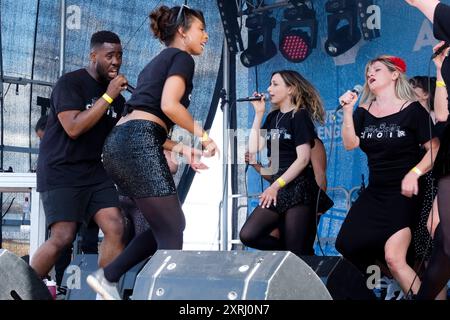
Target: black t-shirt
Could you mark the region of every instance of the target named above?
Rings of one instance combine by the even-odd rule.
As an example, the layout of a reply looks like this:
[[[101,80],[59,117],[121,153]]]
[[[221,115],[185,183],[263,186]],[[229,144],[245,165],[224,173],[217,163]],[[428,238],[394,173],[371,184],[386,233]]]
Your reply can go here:
[[[161,111],[161,101],[163,88],[167,78],[174,75],[179,75],[185,80],[186,88],[185,92],[181,100],[181,104],[187,108],[189,107],[191,94],[193,87],[192,81],[194,73],[195,65],[193,58],[186,52],[176,48],[166,48],[160,53],[143,69],[138,78],[137,86],[131,98],[127,103],[127,108],[128,112],[134,109],[148,112],[155,115],[163,120],[169,130],[175,124]]]
[[[63,75],[56,84],[52,92],[50,102],[50,110],[45,134],[40,144],[37,171],[37,191],[46,191],[58,188],[67,187],[84,186],[103,182],[109,179],[103,167],[101,160],[101,155],[104,142],[108,134],[118,121],[123,111],[125,101],[122,96],[117,97],[102,118],[88,131],[84,133],[74,140],[69,137],[62,126],[57,116],[61,112],[72,110],[84,111],[92,107],[97,100],[105,93],[108,85],[97,82],[84,68],[79,70]]]
[[[266,136],[268,153],[268,157],[271,157],[272,165],[275,160],[274,157],[276,156],[272,151],[272,140],[279,139],[279,168],[286,169],[297,159],[296,147],[306,143],[310,144],[312,149],[314,146],[314,140],[317,136],[314,125],[311,119],[308,111],[304,109],[300,109],[293,116],[293,111],[282,113],[279,109],[269,113],[262,127],[262,128],[267,130]]]
[[[369,175],[369,183],[374,186],[399,186],[406,173],[410,170],[420,161],[423,154],[420,146],[430,140],[429,123],[429,113],[417,102],[413,102],[398,112],[384,117],[375,117],[368,111],[361,107],[357,108],[353,115],[355,130],[356,135],[360,138],[360,148],[368,156]]]

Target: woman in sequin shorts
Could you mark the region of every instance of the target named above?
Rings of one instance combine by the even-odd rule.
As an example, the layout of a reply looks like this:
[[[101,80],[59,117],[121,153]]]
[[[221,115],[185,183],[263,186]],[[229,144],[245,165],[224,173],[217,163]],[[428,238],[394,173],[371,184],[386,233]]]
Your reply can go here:
[[[163,153],[164,149],[179,153],[187,158],[193,169],[205,169],[204,164],[192,162],[192,158],[202,155],[201,151],[168,140],[168,133],[175,123],[201,139],[205,155],[212,156],[218,151],[217,145],[195,121],[187,110],[193,86],[192,82],[195,65],[192,56],[202,54],[208,38],[205,28],[205,22],[202,12],[185,6],[169,8],[164,5],[150,13],[151,28],[155,36],[167,46],[140,72],[136,89],[126,106],[126,114],[112,131],[105,143],[103,153],[104,167],[116,184],[121,194],[133,199],[151,228],[135,237],[119,257],[103,269],[98,270],[87,279],[90,286],[106,299],[121,299],[115,285],[124,273],[136,264],[152,255],[157,249],[182,249],[185,220],[168,165]]]
[[[332,206],[332,202],[324,192],[319,192],[319,187],[316,182],[311,163],[311,150],[317,137],[313,120],[323,122],[325,114],[321,100],[317,92],[312,85],[297,72],[288,70],[274,72],[268,90],[273,109],[268,115],[262,127],[264,131],[260,129],[265,110],[265,100],[263,95],[261,100],[252,102],[255,112],[255,117],[251,131],[249,145],[249,153],[254,154],[262,149],[267,141],[268,156],[271,162],[271,168],[262,168],[260,172],[263,176],[270,176],[271,184],[260,196],[260,204],[252,213],[240,231],[240,240],[247,246],[263,250],[288,250],[298,255],[312,255],[316,229],[316,201],[320,193],[319,203],[324,204],[321,209],[325,211]],[[280,219],[284,222],[280,225],[283,232],[282,238],[274,237],[271,233],[273,229],[279,226]]]

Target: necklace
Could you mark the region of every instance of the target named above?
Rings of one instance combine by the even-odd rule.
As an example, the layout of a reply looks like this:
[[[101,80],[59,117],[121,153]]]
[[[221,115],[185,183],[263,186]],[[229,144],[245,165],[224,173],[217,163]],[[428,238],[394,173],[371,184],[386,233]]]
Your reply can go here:
[[[282,113],[280,110],[276,117],[275,129],[278,129],[278,126],[280,122],[287,113],[288,113],[290,112]],[[281,113],[281,117],[279,117],[280,115]]]

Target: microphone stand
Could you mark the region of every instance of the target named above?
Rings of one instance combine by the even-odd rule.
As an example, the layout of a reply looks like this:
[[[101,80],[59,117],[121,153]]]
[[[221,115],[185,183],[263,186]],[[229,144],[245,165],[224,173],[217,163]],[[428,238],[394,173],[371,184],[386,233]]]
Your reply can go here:
[[[228,159],[229,151],[228,153],[229,141],[229,132],[230,106],[227,97],[227,92],[230,92],[231,81],[229,72],[231,61],[231,55],[228,49],[227,41],[225,39],[223,47],[223,85],[224,87],[221,91],[221,103],[220,107],[223,112],[223,139],[222,150],[223,172],[223,190],[221,207],[222,207],[220,219],[220,225],[219,250],[224,251],[229,251],[229,239],[228,223],[229,219],[228,198],[229,197],[228,190],[229,183],[228,170]]]

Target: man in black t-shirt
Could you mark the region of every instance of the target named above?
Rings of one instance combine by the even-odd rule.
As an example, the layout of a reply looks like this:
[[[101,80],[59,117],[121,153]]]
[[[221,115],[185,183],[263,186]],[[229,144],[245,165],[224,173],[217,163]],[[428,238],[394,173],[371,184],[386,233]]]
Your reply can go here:
[[[36,252],[32,258],[31,265],[39,276],[44,277],[51,270],[63,249],[72,244],[78,227],[82,223],[88,225],[92,218],[105,235],[100,251],[99,266],[104,266],[113,260],[123,249],[123,220],[119,210],[118,194],[112,181],[106,174],[101,161],[102,147],[107,136],[122,115],[125,99],[119,94],[127,88],[127,80],[123,75],[119,75],[119,70],[122,63],[122,47],[118,35],[108,31],[99,31],[91,37],[90,66],[63,75],[56,84],[51,95],[51,104],[45,134],[41,142],[37,171],[37,190],[41,193],[47,224],[51,231],[51,236]]]

